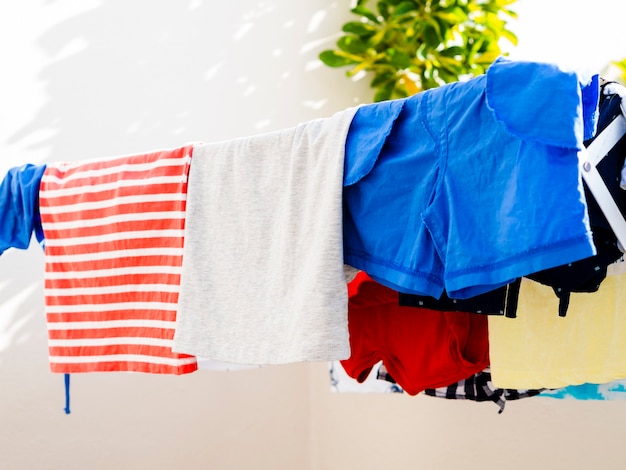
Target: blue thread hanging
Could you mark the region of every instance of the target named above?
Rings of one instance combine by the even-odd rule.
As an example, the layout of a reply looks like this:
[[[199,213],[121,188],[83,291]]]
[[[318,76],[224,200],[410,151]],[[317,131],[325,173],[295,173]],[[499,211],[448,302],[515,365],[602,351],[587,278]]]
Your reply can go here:
[[[70,374],[65,373],[67,374],[64,374],[65,392],[65,402],[66,402],[64,410],[66,414],[70,414]]]

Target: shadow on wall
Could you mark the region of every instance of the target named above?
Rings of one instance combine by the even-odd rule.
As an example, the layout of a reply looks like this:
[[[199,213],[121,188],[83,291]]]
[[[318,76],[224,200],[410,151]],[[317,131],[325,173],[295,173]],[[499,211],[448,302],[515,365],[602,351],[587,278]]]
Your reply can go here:
[[[36,145],[50,148],[50,160],[76,160],[106,155],[132,153],[180,145],[190,141],[215,141],[288,127],[309,119],[326,116],[359,102],[358,91],[365,88],[349,82],[342,73],[323,66],[316,56],[320,51],[333,45],[348,14],[348,6],[326,0],[301,2],[242,0],[235,2],[133,0],[129,2],[107,2],[55,25],[42,35],[38,44],[52,60],[40,73],[48,99],[34,119],[9,138],[11,144],[19,143],[45,129],[44,137]]]
[[[43,254],[41,248],[34,242],[27,251],[15,250],[10,250],[2,254],[0,278],[0,303],[2,307],[0,311],[0,367],[5,374],[10,367],[17,372],[24,361],[31,359],[31,354],[36,358],[36,362],[43,366],[43,370],[49,370],[47,364],[47,334],[45,327],[43,285]],[[29,345],[33,343],[39,344],[35,352]]]
[[[82,1],[30,0],[1,8],[25,29],[12,50],[24,44],[31,55],[15,53],[2,66],[20,72],[19,96],[34,98],[21,109],[18,97],[12,101],[18,109],[5,119],[12,126],[0,128],[0,145],[9,157],[1,162],[12,166],[143,152],[199,140],[208,142],[285,128],[307,120],[324,117],[358,103],[358,88],[340,72],[323,66],[317,58],[318,52],[333,45],[349,12],[343,1],[319,0],[233,1],[164,0],[90,1],[89,9]],[[65,415],[63,375],[49,373],[43,290],[43,254],[34,242],[27,251],[10,250],[0,256],[0,369],[3,379],[0,391],[0,453],[3,468],[179,468],[182,462],[210,462],[218,456],[218,468],[245,468],[235,462],[254,460],[257,468],[276,468],[276,458],[289,462],[279,468],[302,468],[308,452],[308,406],[301,406],[308,384],[308,367],[262,369],[217,377],[209,373],[178,377],[162,377],[133,374],[82,374],[72,379],[72,415]],[[31,155],[42,155],[37,161],[24,161]]]
[[[320,51],[333,45],[349,15],[348,6],[332,0],[280,1],[239,0],[235,2],[130,0],[125,2],[101,2],[91,9],[50,1],[31,6],[40,18],[48,18],[46,8],[71,8],[62,21],[51,23],[36,41],[45,56],[36,78],[43,89],[45,100],[4,139],[9,148],[43,150],[46,158],[41,162],[16,161],[13,165],[89,159],[107,155],[128,154],[181,145],[191,141],[216,141],[289,127],[307,120],[323,117],[361,102],[358,93],[372,95],[366,83],[352,84],[342,73],[322,65],[317,56]],[[31,403],[25,392],[27,380],[34,395],[42,388],[41,381],[61,379],[32,373],[33,369],[47,371],[47,336],[43,305],[43,254],[35,242],[26,252],[11,249],[0,257],[0,367],[7,378],[18,376],[20,381],[3,392]]]

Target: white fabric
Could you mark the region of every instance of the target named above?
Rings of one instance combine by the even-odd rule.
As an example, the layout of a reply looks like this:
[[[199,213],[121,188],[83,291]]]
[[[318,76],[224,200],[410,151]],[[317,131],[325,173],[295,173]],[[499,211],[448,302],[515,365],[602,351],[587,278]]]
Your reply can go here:
[[[211,371],[240,371],[244,370],[257,369],[263,366],[260,365],[236,364],[198,357],[197,358],[197,366],[198,370]]]
[[[343,393],[404,393],[401,387],[394,383],[382,379],[378,379],[378,372],[382,364],[382,360],[373,366],[371,371],[363,382],[359,382],[346,373],[340,362],[334,361],[329,364],[330,388],[332,392]]]
[[[276,364],[305,361],[324,361],[344,359],[349,356],[347,321],[347,290],[343,266],[342,205],[343,165],[347,133],[356,108],[350,108],[331,117],[307,122],[290,129],[248,137],[196,146],[188,184],[187,216],[179,304],[173,350],[226,362],[252,364]]]
[[[604,94],[607,95],[615,94],[619,95],[622,100],[621,106],[622,114],[626,115],[626,87],[618,83],[612,82],[605,85],[604,90]]]

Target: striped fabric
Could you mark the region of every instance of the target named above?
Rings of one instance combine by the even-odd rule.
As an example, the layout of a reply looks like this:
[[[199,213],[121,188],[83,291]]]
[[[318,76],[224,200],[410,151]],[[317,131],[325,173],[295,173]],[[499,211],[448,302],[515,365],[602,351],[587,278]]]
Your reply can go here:
[[[192,145],[145,154],[48,165],[42,179],[40,189],[40,208],[45,239],[45,305],[49,339],[49,358],[52,372],[67,373],[102,371],[126,371],[169,374],[191,373],[197,369],[196,357],[171,352],[179,293],[188,173],[191,159]]]

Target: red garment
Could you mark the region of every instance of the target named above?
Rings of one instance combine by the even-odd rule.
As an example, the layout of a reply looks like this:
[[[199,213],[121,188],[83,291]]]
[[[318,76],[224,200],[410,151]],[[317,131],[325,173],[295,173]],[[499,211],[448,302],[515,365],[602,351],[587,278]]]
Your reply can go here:
[[[49,337],[49,359],[52,372],[67,373],[102,371],[126,371],[167,374],[184,374],[197,370],[196,357],[172,352],[182,259],[186,193],[192,146],[144,154],[47,165],[40,187],[41,218],[45,237],[45,306]]]
[[[479,372],[489,365],[488,328],[487,317],[476,313],[440,311],[398,305],[398,293],[376,282],[361,271],[349,285],[348,325],[350,337],[351,357],[340,362],[347,373],[361,383],[365,380],[376,363],[382,360],[391,377],[410,395],[414,395],[426,389],[446,386]]]

